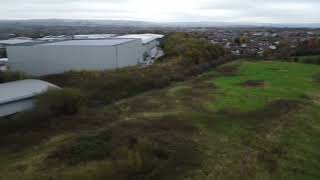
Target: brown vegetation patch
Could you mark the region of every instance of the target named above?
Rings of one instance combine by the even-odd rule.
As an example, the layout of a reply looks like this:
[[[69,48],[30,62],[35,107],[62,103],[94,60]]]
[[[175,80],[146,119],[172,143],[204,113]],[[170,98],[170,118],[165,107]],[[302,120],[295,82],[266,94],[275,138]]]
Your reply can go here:
[[[167,116],[154,120],[126,121],[119,123],[107,130],[96,135],[90,135],[78,138],[62,147],[48,157],[48,162],[57,161],[66,163],[71,165],[98,160],[108,160],[112,162],[113,171],[121,177],[114,177],[117,179],[166,179],[180,174],[182,169],[186,171],[200,166],[201,161],[200,154],[196,148],[196,144],[192,139],[193,135],[197,132],[197,128],[183,121],[176,117]]]
[[[207,105],[213,101],[214,100],[214,96],[212,94],[216,88],[213,83],[202,80],[195,79],[190,82],[190,87],[179,90],[178,94],[176,96],[183,106],[194,110],[203,112],[208,110]]]
[[[313,78],[316,83],[320,83],[320,73],[319,73],[315,75],[314,74]]]
[[[293,100],[285,100],[281,99],[272,102],[268,104],[264,107],[260,109],[252,111],[245,112],[237,110],[238,109],[225,109],[219,112],[222,114],[231,118],[254,120],[260,120],[276,118],[296,110],[301,106],[301,101]]]
[[[245,82],[240,84],[242,86],[248,88],[260,87],[264,87],[265,86],[265,82],[262,80],[249,80]]]
[[[237,65],[230,65],[228,66],[224,66],[217,68],[217,71],[221,74],[227,76],[233,76],[238,75],[239,71],[239,66]]]
[[[279,134],[284,131],[282,129],[291,127],[294,119],[289,116],[301,108],[302,102],[294,100],[277,100],[268,104],[264,107],[260,109],[252,111],[246,112],[241,112],[237,110],[225,110],[221,112],[223,115],[229,117],[226,119],[230,119],[250,121],[250,124],[245,123],[244,125],[248,126],[248,132],[242,138],[242,142],[245,150],[241,158],[241,162],[242,164],[239,168],[241,175],[247,179],[255,179],[256,174],[256,166],[258,162],[264,166],[271,173],[276,173],[279,169],[279,160],[286,157],[288,147],[284,144],[274,141]]]
[[[141,96],[137,96],[119,104],[119,106],[127,112],[130,113],[149,112],[158,111],[162,111],[174,108],[174,103],[170,97],[168,97],[164,94],[160,93],[160,95],[155,93],[150,93],[152,94],[145,94]]]

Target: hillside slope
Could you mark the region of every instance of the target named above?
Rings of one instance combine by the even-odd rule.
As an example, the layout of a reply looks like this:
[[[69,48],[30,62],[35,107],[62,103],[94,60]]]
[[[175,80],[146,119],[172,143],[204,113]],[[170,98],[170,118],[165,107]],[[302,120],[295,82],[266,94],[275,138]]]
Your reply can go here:
[[[320,66],[294,63],[285,63],[268,61],[256,62],[242,60],[233,62],[225,65],[186,82],[178,83],[165,89],[151,91],[132,98],[123,100],[111,105],[80,115],[77,123],[68,121],[67,116],[63,125],[59,125],[54,129],[40,129],[35,132],[20,133],[0,138],[1,142],[18,146],[0,147],[0,179],[139,179],[188,179],[192,180],[231,179],[320,179],[320,110]],[[17,145],[23,142],[21,139],[31,139],[36,133],[45,133],[49,134],[40,141]]]

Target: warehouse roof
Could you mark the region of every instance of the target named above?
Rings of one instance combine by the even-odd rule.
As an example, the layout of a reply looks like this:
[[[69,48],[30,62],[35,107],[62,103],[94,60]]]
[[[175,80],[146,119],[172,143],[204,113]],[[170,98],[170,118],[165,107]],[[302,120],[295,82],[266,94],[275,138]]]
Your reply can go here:
[[[5,104],[11,102],[17,101],[29,98],[31,98],[44,92],[50,88],[58,88],[58,87],[45,81],[28,79],[29,80],[23,80],[11,82],[0,84],[0,104]]]
[[[116,36],[116,34],[84,34],[80,35],[74,35],[73,38],[76,39],[101,39],[108,38]]]
[[[111,38],[113,39],[105,39],[87,40],[73,40],[50,43],[40,44],[37,46],[112,46],[127,43],[135,40],[133,39],[115,39]]]
[[[164,36],[165,35],[155,34],[130,34],[126,35],[118,36],[115,38],[126,38],[141,39],[143,44],[145,44],[157,39],[163,38]]]
[[[33,42],[33,40],[25,39],[11,39],[7,40],[2,40],[1,39],[0,44],[9,45],[15,45],[20,44]]]

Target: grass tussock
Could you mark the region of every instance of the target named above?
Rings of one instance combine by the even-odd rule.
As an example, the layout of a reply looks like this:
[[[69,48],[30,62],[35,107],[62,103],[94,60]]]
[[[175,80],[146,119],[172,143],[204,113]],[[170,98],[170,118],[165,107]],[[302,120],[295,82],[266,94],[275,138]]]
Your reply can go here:
[[[59,90],[61,89],[51,89],[45,93],[39,96],[37,99],[36,105],[39,110],[47,114],[54,116],[67,115],[71,115],[75,114],[80,111],[80,110],[83,106],[85,102],[85,100],[80,90],[74,89],[70,89],[66,88],[66,89]]]

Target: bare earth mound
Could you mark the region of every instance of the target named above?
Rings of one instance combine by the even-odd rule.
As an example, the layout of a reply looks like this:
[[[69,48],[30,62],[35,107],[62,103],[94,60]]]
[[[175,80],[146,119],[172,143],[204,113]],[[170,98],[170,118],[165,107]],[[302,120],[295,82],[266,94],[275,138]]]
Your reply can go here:
[[[244,87],[250,88],[259,87],[263,87],[265,86],[265,82],[262,80],[249,80],[243,83],[240,84]]]

